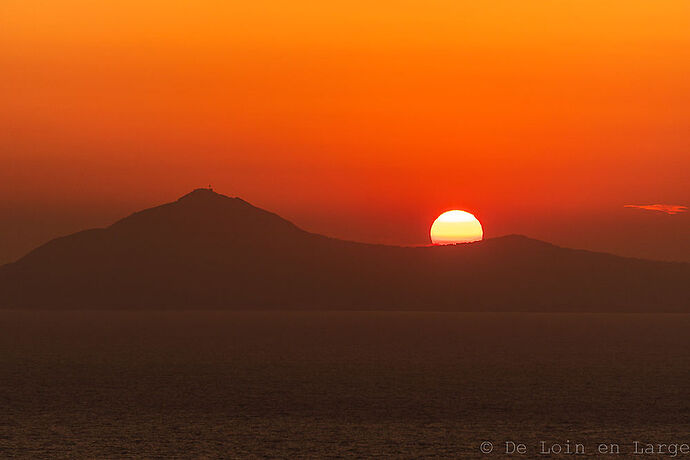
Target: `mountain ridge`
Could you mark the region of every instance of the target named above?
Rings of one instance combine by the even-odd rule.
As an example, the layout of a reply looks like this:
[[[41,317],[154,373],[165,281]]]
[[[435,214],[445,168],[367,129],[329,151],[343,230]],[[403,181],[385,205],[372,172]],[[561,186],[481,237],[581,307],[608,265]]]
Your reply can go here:
[[[53,240],[37,248],[15,262],[0,267],[0,308],[167,308],[378,309],[486,311],[690,311],[690,264],[642,260],[578,249],[568,249],[520,235],[508,235],[473,243],[445,246],[398,247],[340,240],[305,231],[277,214],[256,207],[240,198],[224,196],[209,189],[197,189],[169,203],[136,212],[104,228],[87,230]]]

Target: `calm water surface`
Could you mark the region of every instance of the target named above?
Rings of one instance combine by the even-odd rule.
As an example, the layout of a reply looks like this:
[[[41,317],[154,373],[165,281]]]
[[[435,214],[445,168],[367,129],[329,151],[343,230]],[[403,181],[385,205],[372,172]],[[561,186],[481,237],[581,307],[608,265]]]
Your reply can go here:
[[[619,443],[623,458],[631,455],[634,440],[658,443],[690,443],[690,315],[588,315],[355,312],[0,312],[0,457],[47,458],[119,458],[394,457],[504,458],[506,440],[526,444],[528,459],[538,455],[541,441],[551,444],[583,443],[587,456],[598,457],[598,443]],[[485,456],[479,449],[483,441],[493,442],[494,450]]]

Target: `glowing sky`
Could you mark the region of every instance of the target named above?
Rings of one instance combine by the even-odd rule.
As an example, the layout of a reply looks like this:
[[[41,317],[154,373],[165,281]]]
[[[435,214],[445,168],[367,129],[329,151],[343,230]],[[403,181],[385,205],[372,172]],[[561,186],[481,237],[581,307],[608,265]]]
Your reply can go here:
[[[0,263],[17,256],[42,240],[89,226],[102,225],[142,207],[169,201],[210,182],[218,190],[282,214],[308,230],[351,239],[399,244],[425,244],[432,220],[446,209],[469,209],[483,222],[486,237],[515,232],[565,245],[647,257],[690,260],[690,213],[667,214],[623,207],[632,203],[690,204],[690,1],[640,0],[505,1],[287,1],[2,0],[0,10]]]

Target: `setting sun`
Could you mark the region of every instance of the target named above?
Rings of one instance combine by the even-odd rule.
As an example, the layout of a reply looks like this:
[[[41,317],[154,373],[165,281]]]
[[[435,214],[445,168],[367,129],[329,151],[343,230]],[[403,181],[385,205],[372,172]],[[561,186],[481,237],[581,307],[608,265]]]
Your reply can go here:
[[[453,210],[441,214],[434,222],[429,233],[433,244],[451,244],[472,242],[482,240],[483,236],[483,230],[480,222],[473,214],[459,210]]]

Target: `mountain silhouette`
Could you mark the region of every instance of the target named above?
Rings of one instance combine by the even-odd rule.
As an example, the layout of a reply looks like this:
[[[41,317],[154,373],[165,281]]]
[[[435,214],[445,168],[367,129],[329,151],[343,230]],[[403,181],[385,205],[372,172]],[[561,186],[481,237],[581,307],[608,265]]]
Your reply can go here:
[[[323,309],[489,311],[690,312],[690,264],[648,261],[580,250],[566,249],[515,234],[474,243],[448,246],[401,247],[349,242],[307,232],[277,215],[255,207],[241,199],[224,196],[207,189],[197,189],[174,202],[135,213],[106,228],[88,230],[53,240],[13,263],[0,267],[0,308],[179,309]]]

